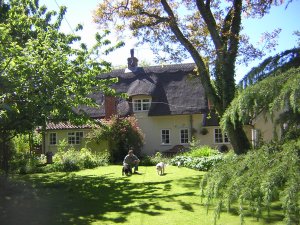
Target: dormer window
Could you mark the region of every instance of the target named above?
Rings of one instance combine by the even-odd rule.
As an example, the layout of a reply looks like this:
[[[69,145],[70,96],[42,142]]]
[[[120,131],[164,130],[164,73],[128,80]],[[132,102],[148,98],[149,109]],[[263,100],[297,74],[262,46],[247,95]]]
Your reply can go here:
[[[151,103],[150,99],[134,99],[133,102],[133,111],[135,112],[144,111],[148,111],[150,108]]]

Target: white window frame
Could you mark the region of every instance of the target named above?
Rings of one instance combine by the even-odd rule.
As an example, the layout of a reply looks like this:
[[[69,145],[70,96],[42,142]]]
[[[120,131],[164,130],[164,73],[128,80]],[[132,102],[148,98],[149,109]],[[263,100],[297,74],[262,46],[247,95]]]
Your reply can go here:
[[[77,145],[81,144],[83,136],[83,131],[78,131],[74,132],[68,132],[68,144],[71,145]]]
[[[189,142],[189,129],[185,128],[181,129],[180,130],[180,143],[183,144],[188,144]]]
[[[161,132],[161,144],[164,145],[169,145],[171,144],[170,139],[170,129],[162,129]],[[168,140],[168,142],[165,141]]]
[[[57,133],[53,132],[49,133],[49,144],[52,145],[56,145],[57,143]]]
[[[215,128],[214,131],[214,142],[217,144],[226,144],[230,143],[229,139],[226,133],[223,134],[221,129],[219,128]]]
[[[151,104],[151,99],[149,98],[144,98],[140,99],[133,99],[133,111],[136,112],[149,111]]]

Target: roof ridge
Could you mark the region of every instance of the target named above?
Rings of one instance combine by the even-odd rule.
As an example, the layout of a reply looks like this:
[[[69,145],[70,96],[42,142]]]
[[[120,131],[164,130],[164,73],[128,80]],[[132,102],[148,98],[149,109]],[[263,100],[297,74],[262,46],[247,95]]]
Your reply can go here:
[[[137,67],[137,70],[134,72],[126,72],[126,68],[119,69],[115,69],[109,72],[98,75],[100,76],[113,76],[117,74],[125,74],[146,73],[156,73],[158,74],[167,72],[174,72],[183,71],[192,70],[195,65],[195,63],[184,63],[180,64],[166,64],[156,65],[141,67]]]

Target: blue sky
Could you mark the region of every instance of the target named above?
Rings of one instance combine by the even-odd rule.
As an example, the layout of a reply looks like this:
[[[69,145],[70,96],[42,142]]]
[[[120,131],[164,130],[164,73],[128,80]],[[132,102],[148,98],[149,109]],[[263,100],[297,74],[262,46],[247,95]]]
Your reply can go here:
[[[270,14],[259,20],[255,19],[251,19],[243,20],[243,26],[245,27],[245,31],[250,37],[253,44],[258,44],[262,33],[267,31],[270,32],[277,28],[281,28],[282,30],[279,36],[277,51],[267,54],[273,55],[284,50],[292,48],[297,46],[297,38],[292,33],[296,30],[300,30],[300,0],[294,0],[288,7],[287,9],[283,6],[273,8]],[[82,37],[82,41],[91,45],[96,31],[99,31],[96,24],[93,23],[92,12],[94,10],[101,0],[40,0],[40,4],[45,4],[48,9],[53,9],[57,11],[58,6],[65,5],[67,8],[66,20],[62,23],[62,30],[65,32],[70,33],[80,22],[85,28],[78,34]],[[152,64],[151,60],[153,56],[148,46],[144,46],[134,47],[136,42],[131,39],[126,41],[126,46],[111,54],[106,60],[113,62],[113,66],[126,65],[127,59],[130,55],[130,49],[135,47],[135,54],[137,58],[141,61],[143,60]],[[251,63],[247,66],[237,66],[236,79],[238,81],[249,71],[251,67],[255,66],[262,60],[258,60]],[[191,60],[186,61],[191,63]]]

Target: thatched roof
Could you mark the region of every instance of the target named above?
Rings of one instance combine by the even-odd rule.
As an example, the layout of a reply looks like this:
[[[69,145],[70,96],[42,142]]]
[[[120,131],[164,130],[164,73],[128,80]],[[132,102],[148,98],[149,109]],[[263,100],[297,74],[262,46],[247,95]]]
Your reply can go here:
[[[119,69],[105,74],[99,75],[98,79],[114,78],[118,77],[119,82],[111,86],[119,93],[127,93],[130,99],[117,99],[117,106],[118,114],[122,116],[130,115],[132,113],[131,100],[132,97],[138,95],[146,95],[152,97],[152,103],[148,115],[151,116],[170,115],[191,114],[203,113],[207,111],[207,102],[205,92],[199,78],[194,72],[195,66],[192,62],[188,64],[169,65],[161,66],[139,67],[133,72],[126,69]],[[93,118],[100,118],[105,116],[104,101],[104,97],[102,93],[94,93],[92,97],[94,98],[99,106],[99,108],[81,108]]]

